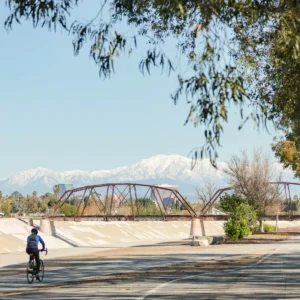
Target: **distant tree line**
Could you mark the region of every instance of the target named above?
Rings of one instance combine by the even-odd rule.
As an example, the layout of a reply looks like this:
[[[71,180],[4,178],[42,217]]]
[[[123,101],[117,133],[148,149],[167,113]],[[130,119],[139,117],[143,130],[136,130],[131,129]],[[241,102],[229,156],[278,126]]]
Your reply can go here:
[[[161,213],[159,206],[154,201],[149,198],[128,199],[124,201],[118,201],[121,199],[112,199],[111,195],[105,197],[100,204],[98,197],[87,196],[82,199],[80,195],[67,199],[58,212],[66,216],[85,215],[148,215],[160,215]],[[59,190],[56,185],[53,189],[54,193],[47,192],[47,193],[40,195],[35,191],[30,195],[23,196],[20,192],[16,191],[11,194],[4,197],[0,191],[0,210],[7,215],[15,214],[19,215],[41,213],[45,214],[48,213],[52,214],[54,211],[54,207],[58,198]],[[169,212],[176,213],[184,212],[184,208],[179,201],[173,201],[171,205],[167,208]]]
[[[39,196],[37,192],[35,191],[30,195],[27,194],[26,196],[15,190],[11,195],[3,196],[2,192],[0,192],[0,210],[7,215],[14,214],[20,214],[18,215],[33,213],[46,213],[48,208],[54,205],[57,198],[55,194],[49,193],[49,192]]]
[[[60,191],[60,186],[56,184],[53,188],[53,193],[47,192],[41,195],[38,195],[37,191],[33,191],[31,195],[24,195],[17,191],[14,192],[10,195],[3,196],[3,194],[0,190],[0,210],[7,215],[16,214],[20,215],[34,213],[47,213],[55,204],[58,198],[58,195]]]

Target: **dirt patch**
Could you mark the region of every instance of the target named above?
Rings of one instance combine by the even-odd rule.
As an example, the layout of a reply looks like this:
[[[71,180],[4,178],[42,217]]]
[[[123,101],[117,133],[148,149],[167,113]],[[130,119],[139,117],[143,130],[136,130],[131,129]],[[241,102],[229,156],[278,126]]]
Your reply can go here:
[[[239,240],[235,241],[226,241],[226,244],[267,244],[282,241],[286,240],[291,238],[292,234],[280,232],[281,233],[268,233],[254,234]]]
[[[284,233],[288,233],[292,235],[300,235],[300,226],[294,226],[292,227],[284,228],[280,229],[280,232]]]

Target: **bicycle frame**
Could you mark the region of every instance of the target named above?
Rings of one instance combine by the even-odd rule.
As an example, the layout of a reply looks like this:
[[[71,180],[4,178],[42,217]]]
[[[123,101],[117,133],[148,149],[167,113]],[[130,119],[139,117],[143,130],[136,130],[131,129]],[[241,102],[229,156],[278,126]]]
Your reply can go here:
[[[30,254],[30,258],[29,265],[27,268],[27,280],[29,284],[33,283],[34,278],[35,279],[38,279],[38,281],[42,282],[44,277],[44,267],[43,260],[40,259],[40,266],[42,266],[42,277],[38,276],[37,277],[36,270],[36,257],[34,254]],[[45,254],[46,256],[48,252],[47,247],[44,251],[47,253]],[[28,269],[32,268],[32,272]],[[39,250],[39,252],[44,252],[41,250]],[[32,265],[32,267],[29,266]]]
[[[36,260],[36,256],[32,254],[30,254],[30,260]],[[45,252],[45,256],[47,256],[48,252],[47,248],[44,250],[39,250],[39,252]]]

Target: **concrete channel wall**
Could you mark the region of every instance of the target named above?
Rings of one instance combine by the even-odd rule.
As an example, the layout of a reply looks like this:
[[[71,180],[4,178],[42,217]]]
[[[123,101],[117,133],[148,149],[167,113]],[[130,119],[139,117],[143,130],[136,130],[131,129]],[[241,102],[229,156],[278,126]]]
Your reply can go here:
[[[40,233],[45,241],[48,248],[57,249],[61,248],[84,247],[108,248],[115,247],[124,247],[137,245],[163,243],[163,242],[183,240],[189,238],[190,234],[191,221],[141,221],[137,222],[115,221],[108,222],[98,221],[83,221],[79,222],[73,221],[58,221],[50,222],[47,220],[34,220],[33,225],[39,227],[41,224]],[[28,220],[10,219],[0,219],[0,253],[20,252],[25,250],[26,242],[26,238],[30,233],[32,226],[28,225]],[[224,221],[205,221],[205,231],[206,235],[223,235],[223,225]]]
[[[58,221],[50,222],[47,220],[34,220],[33,224],[41,229],[40,233],[49,249],[58,249],[79,247],[96,248],[101,248],[124,247],[137,245],[152,244],[188,239],[190,236],[191,221],[141,221],[137,222],[127,221],[113,221],[109,222],[97,221],[83,221],[79,222],[73,221]],[[0,220],[0,254],[8,253],[23,252],[25,249],[27,237],[30,233],[32,226],[28,225],[28,220],[24,220],[5,218]],[[217,236],[224,235],[223,225],[225,221],[203,221],[206,236]],[[300,221],[279,221],[279,227],[283,228],[296,226],[300,226]],[[267,223],[275,225],[275,221],[265,221]]]
[[[27,237],[30,233],[32,226],[29,226],[26,222],[17,219],[9,218],[0,219],[0,254],[5,253],[24,252],[26,245],[26,241]],[[48,235],[41,234],[48,246],[52,248],[66,248],[70,246],[63,241],[56,238],[52,236]]]

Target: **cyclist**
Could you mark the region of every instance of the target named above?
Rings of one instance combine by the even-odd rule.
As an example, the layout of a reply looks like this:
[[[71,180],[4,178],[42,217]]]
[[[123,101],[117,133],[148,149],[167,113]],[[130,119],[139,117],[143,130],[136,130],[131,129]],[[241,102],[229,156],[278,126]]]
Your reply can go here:
[[[41,243],[43,248],[42,248],[41,252],[45,250],[45,244],[42,238],[38,235],[38,231],[36,228],[32,228],[31,233],[32,234],[27,237],[27,244],[26,251],[28,255],[34,255],[36,259],[37,268],[36,275],[38,278],[38,274],[40,269],[40,265],[39,252],[38,245],[39,241]]]

